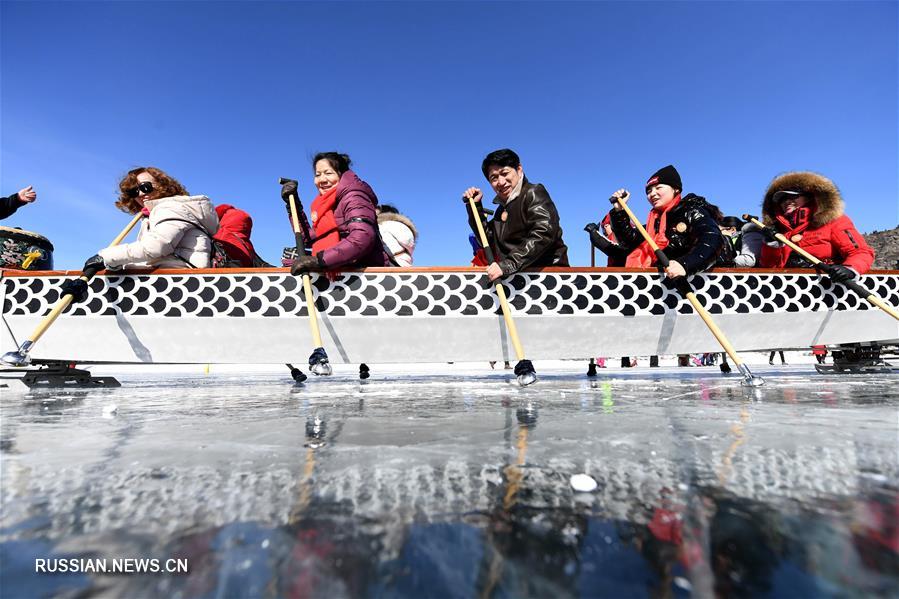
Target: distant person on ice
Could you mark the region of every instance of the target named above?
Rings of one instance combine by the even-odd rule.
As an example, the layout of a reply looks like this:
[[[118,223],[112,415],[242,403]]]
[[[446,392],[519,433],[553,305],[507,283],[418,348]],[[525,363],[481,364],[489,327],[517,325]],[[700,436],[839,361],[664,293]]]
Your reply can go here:
[[[705,270],[714,265],[724,243],[716,217],[721,211],[701,197],[691,193],[681,197],[682,187],[681,177],[673,165],[668,165],[653,174],[647,181],[645,187],[647,200],[652,205],[645,228],[670,260],[666,273],[669,278],[691,275]],[[651,247],[631,224],[628,216],[618,203],[628,192],[622,189],[615,192],[609,200],[615,203],[610,214],[612,229],[620,245],[630,250],[624,265],[630,267],[648,267],[656,265],[656,257]]]
[[[0,219],[6,218],[14,213],[21,207],[36,200],[37,196],[31,185],[5,198],[0,198]]]
[[[489,153],[482,162],[482,171],[496,194],[493,203],[498,205],[492,219],[486,224],[485,231],[497,261],[488,265],[486,271],[491,282],[529,267],[568,266],[567,248],[563,240],[558,212],[544,185],[530,183],[524,174],[519,157],[515,152],[509,149],[502,149]],[[476,187],[469,187],[462,195],[467,207],[469,197],[480,203],[483,198],[482,191]],[[469,223],[472,230],[478,235],[476,223],[469,210]]]
[[[874,252],[857,230],[849,217],[844,214],[844,203],[836,186],[831,180],[811,172],[791,172],[774,178],[764,197],[762,208],[764,225],[770,226],[803,249],[825,263],[835,265],[829,276],[837,282],[850,280],[868,271],[874,260]],[[810,264],[788,247],[776,241],[768,241],[761,249],[760,266],[764,268],[811,268]]]
[[[335,152],[322,152],[313,157],[313,182],[319,193],[309,206],[312,226],[312,255],[302,255],[302,248],[298,248],[300,255],[292,262],[291,273],[295,276],[313,270],[335,271],[339,268],[356,268],[370,266],[389,266],[390,262],[379,235],[376,211],[378,199],[371,187],[350,170],[351,160],[348,155]],[[296,182],[289,182],[282,187],[282,197],[286,203],[291,194],[298,198]]]
[[[132,267],[177,268],[208,268],[213,251],[212,237],[219,229],[219,220],[214,207],[206,195],[191,196],[181,183],[160,169],[153,167],[139,167],[129,171],[119,184],[119,197],[115,206],[130,214],[142,213],[145,217],[142,222],[137,241],[104,248],[85,263],[85,269]]]

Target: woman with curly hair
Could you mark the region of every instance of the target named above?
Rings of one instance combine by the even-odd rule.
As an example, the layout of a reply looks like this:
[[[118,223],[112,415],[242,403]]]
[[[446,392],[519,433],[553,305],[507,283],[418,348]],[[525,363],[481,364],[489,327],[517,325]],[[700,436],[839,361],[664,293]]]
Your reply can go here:
[[[209,198],[203,195],[191,196],[177,180],[156,167],[139,167],[129,171],[119,184],[119,196],[116,206],[122,210],[131,214],[143,213],[144,218],[136,242],[104,248],[85,263],[85,269],[133,267],[174,268],[204,268],[209,266],[213,248],[212,237],[219,229],[219,221],[215,210]]]

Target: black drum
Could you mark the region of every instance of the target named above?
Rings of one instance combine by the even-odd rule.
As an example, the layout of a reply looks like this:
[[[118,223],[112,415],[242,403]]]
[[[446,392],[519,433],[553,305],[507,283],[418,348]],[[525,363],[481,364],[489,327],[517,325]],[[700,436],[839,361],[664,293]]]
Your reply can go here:
[[[36,233],[15,228],[0,226],[0,269],[25,270],[53,270],[53,246],[48,239]]]

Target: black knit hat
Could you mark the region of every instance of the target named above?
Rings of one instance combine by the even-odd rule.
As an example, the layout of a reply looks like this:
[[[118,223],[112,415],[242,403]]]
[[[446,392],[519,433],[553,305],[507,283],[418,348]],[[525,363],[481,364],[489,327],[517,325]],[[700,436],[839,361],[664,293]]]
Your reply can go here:
[[[646,189],[658,184],[666,184],[680,191],[683,189],[680,175],[673,165],[667,165],[656,172],[648,179],[645,185]]]

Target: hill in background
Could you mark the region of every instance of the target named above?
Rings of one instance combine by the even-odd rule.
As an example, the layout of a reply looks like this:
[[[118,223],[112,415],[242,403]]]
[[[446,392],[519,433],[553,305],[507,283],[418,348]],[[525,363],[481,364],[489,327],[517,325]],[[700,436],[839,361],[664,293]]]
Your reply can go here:
[[[899,269],[896,262],[899,261],[899,225],[895,228],[890,230],[880,231],[874,231],[864,235],[867,242],[875,251],[876,257],[872,268],[879,269]]]

